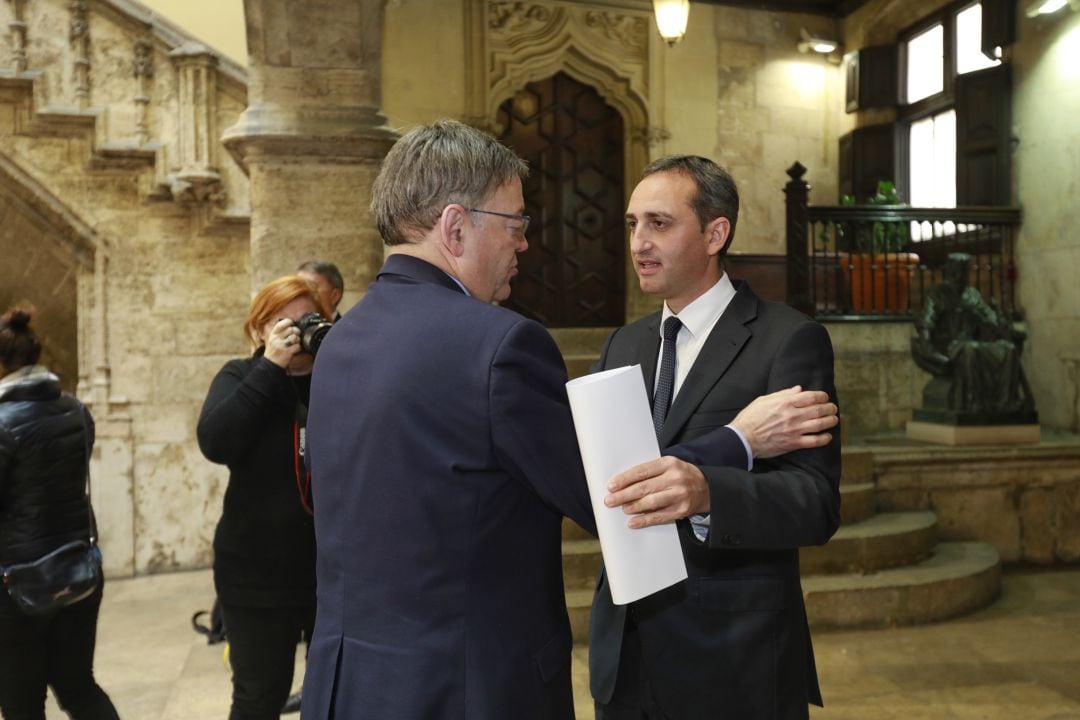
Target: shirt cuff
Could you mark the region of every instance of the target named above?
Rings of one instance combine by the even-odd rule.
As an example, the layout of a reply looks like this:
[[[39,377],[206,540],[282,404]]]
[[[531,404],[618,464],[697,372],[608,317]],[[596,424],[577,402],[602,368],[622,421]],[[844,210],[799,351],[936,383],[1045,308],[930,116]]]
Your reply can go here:
[[[753,456],[751,448],[744,434],[732,425],[729,424],[725,426],[734,432],[743,445],[747,458],[747,471],[751,471],[753,468]]]

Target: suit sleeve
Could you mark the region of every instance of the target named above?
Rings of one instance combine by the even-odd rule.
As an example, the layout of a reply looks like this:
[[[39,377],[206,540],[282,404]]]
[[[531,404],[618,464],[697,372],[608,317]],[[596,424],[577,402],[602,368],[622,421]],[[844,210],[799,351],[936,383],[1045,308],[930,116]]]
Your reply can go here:
[[[833,441],[822,448],[796,451],[776,458],[757,461],[753,472],[731,467],[705,466],[701,468],[709,484],[711,500],[711,527],[707,544],[714,548],[783,549],[826,543],[839,526],[840,497],[839,493],[840,461],[839,427],[832,429]],[[832,402],[836,402],[832,346],[825,327],[815,322],[808,321],[797,326],[781,344],[768,372],[768,393],[798,384],[807,389],[825,390]]]
[[[515,324],[503,340],[495,354],[491,368],[490,399],[493,444],[501,462],[512,474],[528,483],[545,503],[595,535],[596,528],[565,388],[566,371],[558,350],[550,336],[540,325],[530,321]]]
[[[745,447],[734,431],[727,427],[722,427],[698,438],[664,449],[662,454],[674,456],[689,463],[696,465],[728,466],[740,468],[747,468],[749,460]],[[621,329],[616,329],[608,337],[603,346],[598,361],[591,366],[590,371],[594,373],[606,369],[608,352]]]

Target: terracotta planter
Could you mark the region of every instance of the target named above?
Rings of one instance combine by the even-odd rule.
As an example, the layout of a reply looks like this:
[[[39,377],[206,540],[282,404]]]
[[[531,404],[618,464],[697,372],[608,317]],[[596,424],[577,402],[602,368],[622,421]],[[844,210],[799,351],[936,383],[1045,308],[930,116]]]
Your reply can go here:
[[[852,311],[860,313],[905,313],[909,307],[909,291],[912,274],[919,261],[918,254],[888,252],[884,253],[839,253],[837,257],[845,281],[850,291]]]

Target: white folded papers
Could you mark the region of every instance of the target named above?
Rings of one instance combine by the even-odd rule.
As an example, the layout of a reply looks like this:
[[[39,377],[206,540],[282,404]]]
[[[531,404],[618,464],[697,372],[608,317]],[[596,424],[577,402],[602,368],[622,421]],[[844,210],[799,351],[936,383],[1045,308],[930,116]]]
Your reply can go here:
[[[597,526],[608,580],[614,604],[621,605],[640,599],[685,579],[687,574],[675,524],[671,523],[640,529],[626,527],[630,517],[620,508],[609,508],[604,505],[609,480],[620,472],[660,456],[640,365],[635,365],[588,375],[568,382],[567,390]]]

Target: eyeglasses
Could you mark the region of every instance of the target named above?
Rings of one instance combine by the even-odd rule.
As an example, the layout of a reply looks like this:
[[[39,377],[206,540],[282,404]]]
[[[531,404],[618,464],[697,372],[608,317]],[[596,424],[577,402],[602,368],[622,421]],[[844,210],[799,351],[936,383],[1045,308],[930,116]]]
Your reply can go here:
[[[531,217],[528,215],[520,215],[470,208],[465,208],[470,212],[492,215],[520,221],[522,224],[520,228],[514,230],[524,236],[530,223]]]

